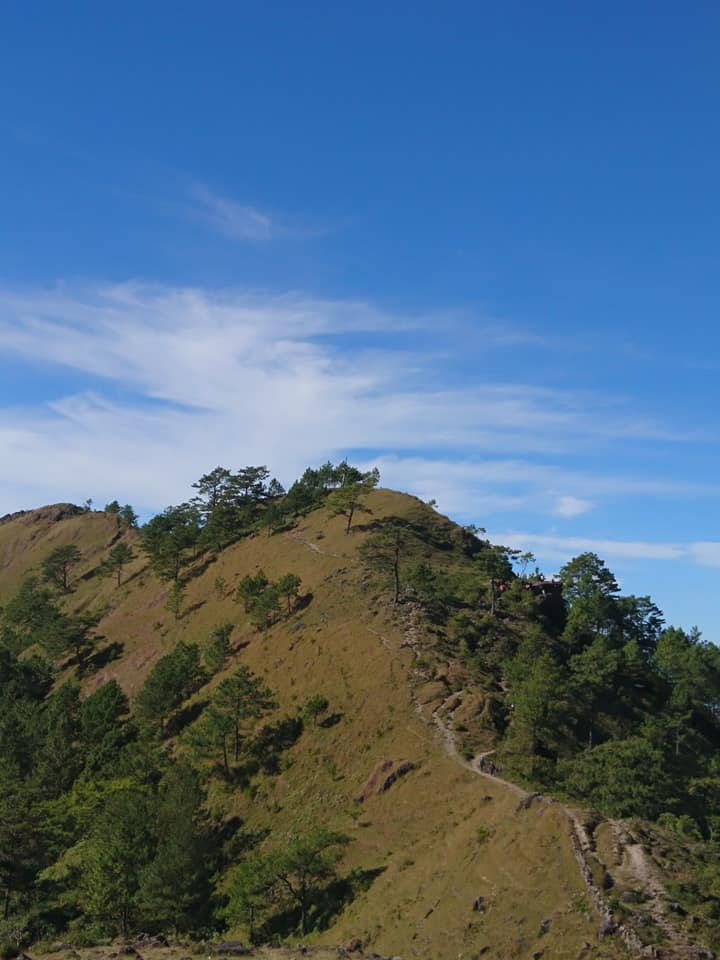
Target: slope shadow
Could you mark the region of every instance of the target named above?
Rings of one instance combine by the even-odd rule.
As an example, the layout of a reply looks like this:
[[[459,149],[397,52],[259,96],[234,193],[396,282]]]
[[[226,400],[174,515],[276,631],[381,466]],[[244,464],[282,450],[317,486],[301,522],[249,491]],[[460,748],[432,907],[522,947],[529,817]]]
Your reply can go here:
[[[386,865],[371,870],[356,869],[345,877],[336,878],[325,887],[316,891],[308,911],[308,920],[309,932],[323,931],[329,928],[337,917],[358,895],[367,891],[372,885],[376,878],[386,870]],[[264,925],[263,932],[266,938],[284,937],[301,931],[301,911],[299,906],[286,909],[269,918]]]
[[[280,773],[280,758],[283,752],[287,750],[295,744],[302,734],[304,726],[302,718],[298,717],[286,717],[274,723],[263,726],[253,741],[251,748],[251,762],[254,761],[257,767],[269,774],[274,775]]]
[[[309,592],[298,597],[292,610],[291,613],[295,613],[306,609],[310,604],[314,598],[313,592]]]
[[[271,831],[268,827],[254,830],[246,829],[244,821],[239,817],[235,816],[217,825],[215,831],[215,837],[219,846],[222,865],[229,866],[237,862],[246,854],[257,847],[270,835]]]
[[[205,604],[206,600],[200,600],[186,608],[179,614],[178,619],[183,619],[187,617],[199,609]]]
[[[185,567],[182,578],[186,583],[201,576],[208,570],[210,566],[217,562],[222,551],[218,552],[211,547],[208,552],[200,554]]]
[[[340,723],[344,715],[341,713],[337,712],[330,714],[317,725],[322,728],[327,729],[332,727]]]
[[[208,705],[208,701],[204,700],[200,700],[179,709],[168,718],[165,728],[165,736],[169,737],[174,736],[181,732],[184,728],[194,722]]]
[[[84,660],[83,668],[84,672],[97,672],[103,669],[109,664],[122,656],[124,649],[124,644],[119,641],[113,641],[95,652]]]
[[[448,530],[431,520],[419,522],[407,518],[392,515],[372,520],[366,523],[356,525],[354,529],[360,532],[378,533],[386,529],[395,529],[423,544],[431,546],[440,551],[450,551],[456,546]]]

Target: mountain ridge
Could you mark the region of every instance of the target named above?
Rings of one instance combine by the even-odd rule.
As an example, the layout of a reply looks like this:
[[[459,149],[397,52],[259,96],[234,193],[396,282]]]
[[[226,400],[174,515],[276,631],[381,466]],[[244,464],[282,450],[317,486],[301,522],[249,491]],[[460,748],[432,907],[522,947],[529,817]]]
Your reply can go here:
[[[346,535],[344,516],[331,516],[325,506],[310,512],[281,533],[256,532],[210,557],[200,555],[188,569],[181,615],[165,609],[173,587],[158,580],[140,551],[140,533],[121,529],[112,514],[83,511],[51,519],[57,505],[22,514],[0,527],[0,603],[7,603],[26,575],[41,568],[43,557],[59,543],[76,545],[84,557],[74,570],[73,590],[62,602],[75,615],[95,608],[95,656],[116,646],[112,659],[95,661],[82,679],[85,698],[114,679],[135,700],[154,665],[181,643],[205,642],[219,622],[233,622],[230,651],[223,669],[186,702],[189,714],[204,702],[239,662],[266,680],[280,704],[277,716],[296,713],[315,695],[327,698],[329,726],[306,722],[300,738],[288,747],[277,773],[257,775],[249,793],[211,776],[207,791],[207,810],[224,821],[236,817],[255,831],[291,832],[309,821],[343,829],[353,837],[342,862],[346,870],[379,871],[368,888],[345,905],[328,930],[313,933],[314,940],[337,945],[359,936],[365,948],[420,957],[491,956],[617,957],[648,947],[658,956],[682,956],[680,936],[658,946],[644,945],[631,922],[624,941],[625,917],[613,917],[602,888],[608,873],[589,859],[597,842],[578,816],[574,835],[562,805],[494,777],[478,777],[471,761],[447,753],[467,750],[468,724],[483,750],[498,746],[491,716],[500,696],[469,682],[466,668],[436,651],[434,628],[417,596],[396,605],[382,578],[358,558],[358,549],[387,518],[430,528],[423,562],[462,566],[476,553],[463,553],[468,534],[415,498],[380,488],[367,495],[368,514]],[[259,632],[233,599],[241,579],[261,571],[271,580],[291,571],[301,577],[303,605]],[[137,551],[118,585],[98,572],[109,548],[122,539]],[[355,802],[374,771],[387,762],[413,764],[383,792],[371,790],[361,805]],[[189,747],[174,734],[167,743],[183,756]],[[66,657],[61,679],[73,677],[76,667]],[[33,534],[23,539],[19,526]]]

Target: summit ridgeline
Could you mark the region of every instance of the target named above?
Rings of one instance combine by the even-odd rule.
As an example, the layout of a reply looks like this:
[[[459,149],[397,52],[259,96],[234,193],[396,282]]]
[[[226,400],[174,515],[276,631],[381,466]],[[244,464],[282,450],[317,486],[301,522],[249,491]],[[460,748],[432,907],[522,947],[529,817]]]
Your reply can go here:
[[[668,625],[650,597],[623,596],[612,573],[594,553],[569,559],[556,578],[541,573],[532,556],[490,543],[479,528],[461,528],[416,498],[379,487],[379,475],[344,463],[309,469],[287,492],[265,467],[213,470],[195,483],[192,498],[140,523],[133,507],[114,501],[101,510],[60,503],[0,519],[0,942],[3,956],[110,958],[120,952],[163,960],[202,955],[327,956],[552,958],[711,957],[720,946],[720,652],[695,632]]]

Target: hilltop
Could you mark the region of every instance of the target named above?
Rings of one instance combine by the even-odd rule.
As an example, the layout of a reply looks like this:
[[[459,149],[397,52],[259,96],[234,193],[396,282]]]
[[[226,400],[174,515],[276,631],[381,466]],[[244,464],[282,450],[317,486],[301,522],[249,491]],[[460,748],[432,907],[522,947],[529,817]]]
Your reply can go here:
[[[27,730],[28,755],[5,756],[6,803],[0,821],[0,876],[8,893],[4,938],[60,940],[82,946],[114,935],[176,930],[193,937],[267,937],[406,957],[545,957],[702,956],[691,950],[714,937],[716,848],[706,834],[709,813],[691,814],[671,798],[654,799],[653,784],[628,784],[628,808],[612,809],[623,792],[591,793],[576,764],[563,782],[562,765],[586,749],[572,706],[555,704],[562,686],[560,645],[573,616],[555,590],[513,573],[509,552],[452,523],[418,499],[369,484],[349,499],[329,496],[295,514],[266,520],[285,494],[274,493],[240,534],[211,533],[216,543],[181,543],[181,563],[168,575],[169,552],[153,548],[148,532],[120,522],[115,510],[91,511],[60,503],[0,520],[0,599],[7,670],[6,697]],[[307,931],[302,934],[299,901],[280,898],[267,880],[264,893],[241,886],[242,864],[256,863],[256,877],[278,864],[282,852],[320,828],[325,831],[326,873],[308,903]],[[108,810],[127,801],[148,812],[148,843],[156,856],[138,872],[136,887],[154,898],[155,914],[144,909],[141,896],[107,875]],[[241,667],[267,691],[266,705],[243,717],[242,746],[234,757],[232,734],[217,733],[222,689]],[[179,650],[195,672],[176,700],[159,707],[148,691]],[[629,750],[623,718],[598,700],[592,703],[595,751],[615,740]],[[65,589],[47,587],[47,560],[58,548],[74,547]],[[699,755],[716,739],[710,716],[694,717],[683,719]],[[41,817],[27,830],[8,811],[12,796],[33,798]],[[153,831],[164,809],[188,828],[171,842]],[[118,686],[117,707],[100,733],[89,732],[90,720]],[[208,864],[185,890],[166,889],[199,860]],[[644,692],[645,704],[633,703],[638,728],[657,700]],[[129,547],[128,559],[113,568],[108,559],[120,543]],[[693,784],[712,780],[711,772],[694,760]],[[122,919],[112,908],[120,892],[129,899]],[[286,595],[270,588],[291,576]],[[557,711],[564,712],[562,742],[556,729]],[[183,845],[194,830],[193,857]],[[565,782],[564,797],[547,791]],[[647,676],[636,664],[635,683]],[[522,657],[535,661],[523,674]],[[554,669],[551,685],[539,682]]]

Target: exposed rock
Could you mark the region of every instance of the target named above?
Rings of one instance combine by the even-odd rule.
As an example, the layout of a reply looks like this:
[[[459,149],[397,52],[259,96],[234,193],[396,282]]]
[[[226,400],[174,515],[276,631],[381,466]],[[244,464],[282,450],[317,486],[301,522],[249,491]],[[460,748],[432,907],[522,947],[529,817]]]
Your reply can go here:
[[[252,955],[252,949],[239,941],[225,941],[212,944],[211,949],[212,953],[217,954],[224,954],[232,956],[243,956]]]
[[[142,933],[135,939],[135,946],[141,946],[144,948],[163,948],[168,946],[168,941],[162,934],[152,935]]]
[[[615,923],[609,917],[604,917],[601,922],[598,933],[601,939],[614,933],[615,933],[617,928]]]
[[[358,937],[351,938],[345,945],[344,949],[347,953],[358,952],[362,951],[362,940]]]
[[[415,763],[408,761],[402,763],[391,773],[386,778],[378,789],[378,793],[384,793],[400,778],[415,769]]]
[[[20,518],[31,512],[31,511],[22,510],[12,513],[8,513],[0,517],[0,524],[4,524]]]
[[[545,918],[540,925],[540,934],[544,935],[548,933],[551,927],[552,923],[552,918]]]
[[[381,763],[368,778],[363,786],[360,795],[354,799],[356,803],[362,803],[373,793],[383,794],[398,779],[414,769],[416,765],[409,761],[396,761],[388,760]]]
[[[30,524],[40,520],[47,520],[51,522],[55,522],[81,515],[87,512],[84,508],[70,503],[58,503],[27,511],[20,511],[14,514],[7,515],[0,519],[0,522],[7,522],[17,518],[24,517],[24,523]]]
[[[475,900],[473,906],[473,910],[479,912],[484,912],[484,908],[485,898],[482,896],[478,896]]]
[[[529,809],[534,800],[543,798],[543,794],[540,792],[531,792],[521,799],[517,805],[516,812]]]

